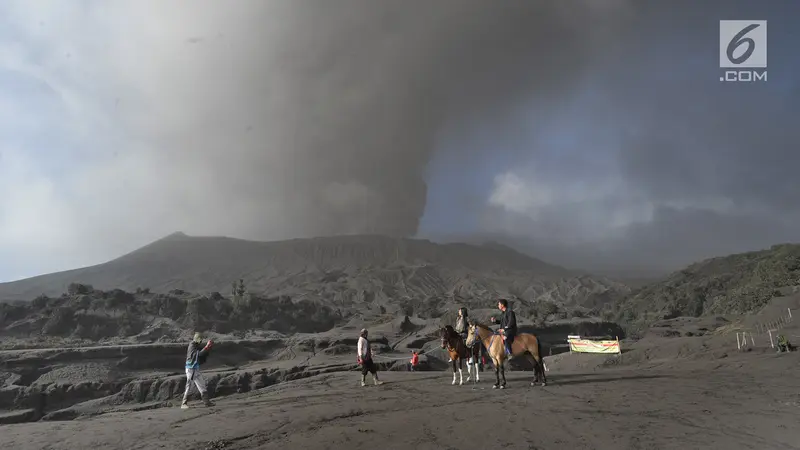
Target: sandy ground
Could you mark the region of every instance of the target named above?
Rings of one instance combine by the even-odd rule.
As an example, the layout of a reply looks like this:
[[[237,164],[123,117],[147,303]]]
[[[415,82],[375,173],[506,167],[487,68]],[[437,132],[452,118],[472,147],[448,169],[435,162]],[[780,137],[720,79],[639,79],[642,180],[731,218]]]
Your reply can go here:
[[[359,373],[332,373],[275,385],[260,390],[219,398],[216,407],[204,408],[197,401],[189,411],[171,407],[131,412],[114,412],[75,421],[30,423],[0,427],[0,448],[9,449],[304,449],[483,449],[487,448],[544,449],[800,449],[800,380],[790,372],[798,367],[800,355],[737,355],[724,361],[698,361],[649,367],[617,368],[567,373],[552,363],[547,387],[529,387],[530,373],[510,372],[508,390],[492,390],[493,373],[485,372],[477,390],[470,386],[450,386],[450,372],[383,372],[384,386],[359,387]]]

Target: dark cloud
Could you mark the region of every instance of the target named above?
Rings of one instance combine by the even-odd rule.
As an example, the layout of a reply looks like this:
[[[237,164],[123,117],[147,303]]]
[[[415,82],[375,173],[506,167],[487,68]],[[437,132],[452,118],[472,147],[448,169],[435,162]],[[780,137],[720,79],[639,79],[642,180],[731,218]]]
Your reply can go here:
[[[586,153],[600,153],[605,163],[598,173],[586,174],[589,165],[563,159],[547,167],[541,145],[530,155],[531,170],[511,168],[523,181],[525,192],[547,192],[549,197],[529,200],[527,208],[507,209],[513,202],[510,194],[485,213],[484,227],[493,239],[502,238],[554,262],[601,271],[652,273],[671,270],[701,258],[763,248],[779,242],[800,240],[800,229],[795,225],[800,217],[800,181],[795,174],[800,160],[800,128],[795,125],[800,114],[800,98],[795,74],[800,68],[795,49],[800,37],[792,22],[800,11],[795,3],[706,2],[681,8],[671,5],[641,2],[637,10],[637,21],[620,28],[608,57],[594,65],[585,87],[606,101],[582,101],[588,112],[582,117],[573,114],[576,130],[588,127],[586,116],[594,117],[605,129],[579,141]],[[723,83],[718,81],[718,19],[768,19],[769,31],[769,81],[762,83]],[[611,225],[620,215],[625,219],[621,225]],[[570,121],[570,115],[560,115],[561,122]]]
[[[444,129],[454,134],[492,125],[481,152],[502,151],[512,171],[528,164],[540,169],[526,187],[548,193],[519,211],[504,212],[471,199],[460,204],[461,216],[480,217],[485,230],[545,242],[557,263],[569,256],[576,241],[588,246],[571,260],[579,264],[590,253],[631,267],[656,252],[675,254],[663,260],[678,261],[706,251],[733,250],[773,238],[741,239],[739,234],[790,236],[783,223],[797,207],[798,184],[792,175],[797,161],[797,87],[792,67],[797,42],[788,2],[643,2],[628,0],[574,2],[454,0],[423,1],[325,0],[257,1],[230,2],[132,2],[127,5],[61,6],[74,11],[72,27],[31,33],[36,39],[49,32],[49,45],[67,47],[74,56],[68,66],[47,61],[47,76],[80,120],[82,142],[92,157],[68,179],[56,244],[41,247],[42,254],[76,252],[106,259],[173,231],[267,239],[364,232],[406,236],[417,234],[430,191],[425,174]],[[762,85],[733,85],[717,82],[717,19],[738,17],[770,19],[770,81]],[[604,136],[584,135],[573,145],[584,150],[557,159],[545,143],[516,138],[499,124],[515,121],[517,129],[544,134],[555,116],[565,132],[579,134],[587,121],[572,127],[563,106],[581,90],[594,90],[595,99],[584,107],[596,125],[603,124]],[[452,150],[445,168],[458,173],[480,160],[468,148]],[[536,125],[514,116],[532,104],[541,121]],[[14,245],[38,245],[43,238],[22,233]],[[590,153],[602,139],[604,153]],[[706,226],[726,228],[725,232],[707,232]],[[21,5],[36,17],[38,7]],[[97,105],[114,104],[112,112]]]

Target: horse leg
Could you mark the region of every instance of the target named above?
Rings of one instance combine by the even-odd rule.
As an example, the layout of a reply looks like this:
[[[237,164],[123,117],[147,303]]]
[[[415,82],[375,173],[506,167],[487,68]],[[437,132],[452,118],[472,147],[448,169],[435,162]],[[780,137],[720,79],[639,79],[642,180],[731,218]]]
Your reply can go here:
[[[452,362],[451,360],[453,375],[453,379],[451,385],[455,385],[456,383],[456,363],[457,365],[456,359],[454,359],[451,357]]]
[[[501,362],[500,367],[500,372],[502,376],[502,383],[500,387],[501,389],[505,389],[506,386],[505,369],[504,365]]]
[[[531,383],[531,386],[535,386],[540,380],[540,368],[535,356],[531,355],[531,360],[533,368],[534,376],[534,377]]]
[[[545,387],[547,383],[546,374],[543,357],[540,355],[538,359],[538,365],[541,376],[541,385]]]
[[[475,377],[475,381],[478,382],[480,381],[479,372],[479,363],[480,355],[479,353],[476,357],[474,352],[473,354],[473,361],[474,365],[473,365]]]

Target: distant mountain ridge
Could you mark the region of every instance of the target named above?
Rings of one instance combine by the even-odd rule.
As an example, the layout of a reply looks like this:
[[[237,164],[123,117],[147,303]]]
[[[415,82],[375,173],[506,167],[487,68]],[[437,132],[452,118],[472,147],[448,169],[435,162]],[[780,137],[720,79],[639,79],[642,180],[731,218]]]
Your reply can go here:
[[[30,300],[40,295],[56,296],[64,293],[71,282],[89,284],[98,289],[121,289],[133,291],[138,288],[147,288],[157,293],[177,289],[194,292],[230,292],[232,282],[242,278],[251,292],[278,294],[303,292],[323,294],[331,289],[330,280],[345,277],[359,285],[381,285],[380,291],[388,285],[400,284],[388,290],[400,289],[407,277],[420,277],[423,271],[429,279],[418,286],[407,286],[412,295],[440,295],[444,292],[470,294],[478,285],[488,292],[507,291],[500,283],[507,283],[510,289],[531,294],[531,286],[548,279],[551,284],[561,280],[578,278],[600,290],[606,288],[625,289],[612,281],[578,274],[525,255],[503,245],[438,244],[425,240],[368,235],[339,236],[267,242],[252,241],[223,237],[194,237],[179,233],[173,233],[146,246],[103,264],[0,284],[0,300]],[[548,285],[534,290],[559,297],[559,287]]]
[[[779,244],[767,249],[707,259],[690,265],[658,281],[640,288],[629,297],[619,301],[615,304],[617,320],[641,329],[658,320],[682,316],[702,316],[728,314],[738,315],[754,312],[768,303],[772,298],[796,292],[800,289],[800,244]]]

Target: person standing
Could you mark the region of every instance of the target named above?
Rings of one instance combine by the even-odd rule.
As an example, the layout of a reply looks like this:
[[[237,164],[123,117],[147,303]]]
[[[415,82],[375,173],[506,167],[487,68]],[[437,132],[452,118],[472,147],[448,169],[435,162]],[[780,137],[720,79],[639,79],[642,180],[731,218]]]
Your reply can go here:
[[[410,362],[410,371],[415,372],[413,371],[417,371],[419,363],[419,355],[416,350],[412,352],[412,354]]]
[[[379,379],[377,372],[377,368],[372,358],[371,346],[368,339],[368,331],[362,328],[358,342],[358,357],[357,359],[358,363],[361,367],[361,385],[362,387],[366,386],[366,374],[371,372],[375,385],[384,384]]]
[[[188,398],[193,383],[200,393],[205,406],[214,406],[209,397],[205,380],[200,371],[200,367],[205,361],[213,345],[213,341],[209,339],[205,346],[201,348],[202,342],[202,336],[199,332],[194,334],[193,339],[188,346],[185,364],[185,369],[187,380],[186,386],[181,406],[182,409],[189,409]]]
[[[508,306],[508,302],[505,298],[498,301],[498,309],[503,313],[500,318],[500,329],[498,330],[503,336],[505,346],[507,355],[512,356],[512,345],[517,332],[517,325],[515,313]],[[493,316],[491,319],[493,323],[497,321]]]

